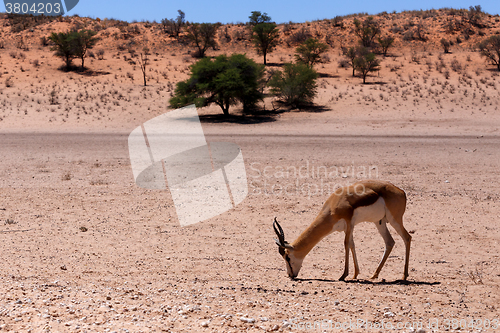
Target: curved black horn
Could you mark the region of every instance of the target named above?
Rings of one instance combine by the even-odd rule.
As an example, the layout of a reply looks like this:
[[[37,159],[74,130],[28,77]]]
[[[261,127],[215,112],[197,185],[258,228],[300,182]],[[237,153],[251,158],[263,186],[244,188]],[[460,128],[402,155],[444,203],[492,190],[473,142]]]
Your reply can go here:
[[[285,247],[286,242],[285,241],[284,231],[283,230],[277,221],[276,217],[274,218],[273,227],[275,232],[278,237],[280,245],[280,246]]]

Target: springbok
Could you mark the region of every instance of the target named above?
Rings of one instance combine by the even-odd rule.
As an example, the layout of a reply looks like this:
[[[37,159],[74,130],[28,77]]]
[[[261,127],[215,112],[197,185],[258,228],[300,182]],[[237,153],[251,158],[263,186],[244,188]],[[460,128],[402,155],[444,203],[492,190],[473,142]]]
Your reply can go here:
[[[295,279],[300,271],[304,258],[314,247],[320,241],[329,234],[335,231],[344,231],[345,263],[344,271],[339,280],[343,281],[349,274],[349,250],[351,250],[355,267],[354,280],[359,275],[359,268],[353,238],[353,230],[355,225],[360,222],[374,222],[385,243],[385,251],[372,279],[376,279],[390,254],[395,243],[387,227],[388,221],[402,238],[406,247],[405,262],[403,280],[407,280],[408,272],[411,237],[403,225],[403,217],[406,207],[406,196],[405,192],[389,182],[374,180],[364,180],[351,185],[339,188],[328,198],[318,215],[308,228],[301,233],[295,241],[290,244],[286,241],[283,230],[275,218],[273,225],[274,230],[278,237],[275,241],[279,247],[279,253],[285,259],[287,271],[290,278]]]

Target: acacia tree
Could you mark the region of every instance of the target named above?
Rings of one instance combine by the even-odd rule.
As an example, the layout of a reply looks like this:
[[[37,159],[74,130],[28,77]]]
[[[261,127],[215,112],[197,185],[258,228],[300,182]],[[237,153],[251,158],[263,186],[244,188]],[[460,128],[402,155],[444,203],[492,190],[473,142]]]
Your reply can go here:
[[[321,56],[329,47],[325,44],[320,42],[316,39],[310,37],[307,41],[298,47],[297,46],[295,57],[297,62],[303,63],[312,68],[316,63],[321,63]]]
[[[250,22],[249,20],[249,25],[253,27],[254,26],[261,23],[269,23],[271,22],[271,18],[269,17],[267,13],[263,13],[263,14],[259,11],[252,11],[250,17],[249,15]]]
[[[56,51],[55,56],[62,58],[66,65],[66,70],[71,70],[72,60],[79,57],[82,61],[81,69],[84,70],[84,60],[87,54],[87,50],[93,48],[99,38],[95,38],[96,32],[89,30],[82,30],[80,31],[72,31],[56,33],[53,33],[47,38],[55,44],[51,48],[52,51]]]
[[[367,47],[371,47],[373,42],[374,38],[381,33],[380,25],[374,18],[370,16],[362,22],[357,19],[354,20],[355,30],[355,34],[360,38],[360,42],[362,46]]]
[[[252,39],[255,46],[259,55],[263,55],[264,59],[264,65],[268,64],[266,58],[268,53],[272,52],[278,43],[279,32],[275,23],[267,23],[259,23],[253,27],[253,34]]]
[[[82,62],[81,67],[82,71],[84,68],[84,59],[86,56],[88,49],[92,49],[99,39],[94,37],[97,33],[95,31],[87,30],[82,30],[77,32],[72,32],[73,35],[72,40],[74,51],[75,56],[81,59]]]
[[[214,61],[208,58],[204,58],[191,66],[191,74],[190,78],[177,84],[174,95],[169,102],[171,107],[177,108],[194,103],[199,107],[207,106],[211,104],[215,104],[221,107],[224,115],[229,115],[229,110],[230,106],[242,102],[244,111],[250,109],[264,96],[259,90],[264,74],[264,68],[242,54],[234,54],[229,57],[225,55],[217,56]]]
[[[380,71],[380,61],[376,57],[374,53],[370,52],[366,49],[364,49],[359,56],[354,59],[354,63],[355,69],[359,71],[363,78],[363,84],[367,83],[366,82],[366,76],[371,72]]]
[[[384,58],[387,54],[388,49],[392,46],[394,42],[394,38],[390,36],[380,38],[379,36],[378,41],[382,49],[382,52],[384,56]]]
[[[205,57],[206,50],[210,47],[215,48],[216,46],[215,36],[218,26],[217,24],[205,23],[195,23],[190,25],[187,29],[188,33],[187,37],[195,44],[198,49],[196,56],[197,57],[201,58]]]
[[[480,42],[478,46],[480,54],[488,60],[494,65],[496,65],[498,70],[500,71],[500,35],[494,35]]]
[[[47,38],[55,44],[49,49],[52,51],[56,51],[55,56],[62,58],[66,65],[66,70],[70,70],[72,61],[76,56],[74,50],[73,40],[74,36],[69,32],[64,33],[63,31],[59,33],[53,33]]]

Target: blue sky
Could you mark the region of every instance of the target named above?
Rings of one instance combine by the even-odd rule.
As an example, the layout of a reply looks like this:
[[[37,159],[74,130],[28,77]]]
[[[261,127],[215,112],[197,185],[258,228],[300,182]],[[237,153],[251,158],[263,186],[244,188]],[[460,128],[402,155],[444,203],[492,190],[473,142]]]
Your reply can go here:
[[[460,8],[467,8],[472,5],[481,5],[482,9],[491,14],[500,14],[500,0],[479,2],[472,0],[452,0],[432,1],[428,0],[414,1],[398,1],[394,0],[384,1],[365,0],[357,1],[311,0],[261,0],[245,1],[223,0],[187,0],[183,1],[145,0],[80,0],[77,6],[67,14],[71,15],[75,14],[97,18],[114,18],[128,21],[155,20],[159,23],[162,18],[176,18],[178,8],[186,12],[186,20],[193,22],[218,22],[227,23],[246,22],[251,11],[257,10],[263,12],[267,12],[275,22],[282,23],[290,21],[299,22],[311,21],[317,19],[332,18],[336,16],[362,12],[374,14],[384,11],[390,12],[395,11],[427,9],[437,9],[445,7]],[[0,5],[0,11],[5,12],[3,1]],[[12,2],[23,0],[8,0]]]

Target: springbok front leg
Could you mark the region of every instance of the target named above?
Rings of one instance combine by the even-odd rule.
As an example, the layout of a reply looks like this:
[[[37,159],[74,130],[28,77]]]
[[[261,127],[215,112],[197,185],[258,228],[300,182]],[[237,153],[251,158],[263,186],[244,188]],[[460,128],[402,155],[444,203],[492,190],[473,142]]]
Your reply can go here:
[[[376,270],[371,279],[377,279],[379,274],[391,252],[394,246],[395,242],[390,233],[387,227],[387,219],[385,216],[383,219],[375,223],[377,228],[385,243],[385,250],[382,258]]]
[[[357,277],[359,274],[359,267],[357,258],[355,250],[355,245],[353,239],[353,233],[352,231],[349,243],[353,258],[354,266],[355,270],[354,274],[353,279],[357,279]]]
[[[344,271],[342,275],[339,279],[339,281],[344,281],[347,276],[348,276],[349,272],[349,253],[350,249],[352,249],[353,255],[353,259],[356,264],[357,260],[357,259],[355,255],[355,248],[350,246],[354,246],[353,237],[353,232],[352,228],[348,222],[345,231],[344,247],[345,249],[345,262]],[[356,267],[355,270],[356,272]]]

